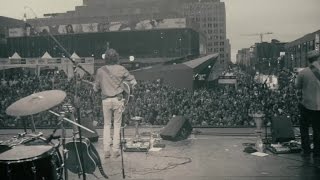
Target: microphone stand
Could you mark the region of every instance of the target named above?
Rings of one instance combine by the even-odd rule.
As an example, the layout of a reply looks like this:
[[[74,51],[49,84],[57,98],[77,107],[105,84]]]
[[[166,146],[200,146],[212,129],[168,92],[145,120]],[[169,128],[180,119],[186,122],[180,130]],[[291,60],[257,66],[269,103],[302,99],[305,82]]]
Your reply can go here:
[[[74,72],[75,84],[74,105],[76,110],[77,122],[77,123],[81,125],[81,118],[80,103],[79,88],[80,82],[80,78],[78,78],[77,73],[77,67],[81,68],[83,70],[88,73],[82,66],[78,64],[79,65],[74,66]],[[82,174],[83,180],[86,180],[86,176],[84,168],[83,170],[84,165],[83,152],[82,148],[79,148],[80,157],[80,161],[82,169]],[[82,143],[82,131],[80,127],[78,125],[79,141],[81,145]],[[74,63],[75,65],[75,61],[71,61]],[[71,59],[70,57],[69,59]]]
[[[59,117],[59,121],[61,128],[62,132],[60,133],[62,134],[61,138],[62,150],[63,156],[63,160],[64,176],[65,180],[68,180],[68,170],[66,166],[66,162],[68,150],[67,152],[66,147],[66,131],[64,127],[64,121],[63,123],[64,115],[65,115],[64,112],[61,112]]]
[[[79,81],[76,73],[77,69],[78,68],[82,70],[87,74],[91,75],[88,71],[81,66],[81,65],[71,58],[71,55],[62,45],[51,33],[48,33],[48,34],[54,41],[63,52],[66,53],[66,57],[72,62],[74,71],[75,85],[74,105],[76,109],[78,125],[79,124],[81,125],[80,114],[80,109],[79,105],[80,101],[80,96],[79,98],[78,91],[79,87],[77,86],[81,83],[77,81]],[[82,151],[81,147],[80,150],[80,157],[81,167],[83,167],[84,163]],[[79,136],[80,140],[80,144],[82,144],[82,137],[81,128],[78,126]],[[25,9],[28,8],[34,13],[37,18],[37,14],[33,11],[33,9],[27,6],[25,6]],[[83,178],[83,180],[86,180],[86,176],[85,172],[82,172]],[[40,19],[40,23],[43,25],[44,24]],[[26,14],[25,16],[25,23],[26,21]]]

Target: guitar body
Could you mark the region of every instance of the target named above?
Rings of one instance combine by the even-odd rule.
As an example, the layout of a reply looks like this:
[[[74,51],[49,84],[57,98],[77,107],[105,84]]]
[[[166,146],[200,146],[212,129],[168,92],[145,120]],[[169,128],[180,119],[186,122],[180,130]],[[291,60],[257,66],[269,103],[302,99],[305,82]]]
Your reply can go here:
[[[66,161],[66,166],[70,171],[74,173],[78,173],[82,171],[80,160],[80,151],[82,151],[83,159],[85,163],[83,168],[83,172],[91,174],[95,171],[96,167],[96,164],[95,157],[92,152],[91,147],[89,140],[84,138],[83,140],[82,138],[82,143],[80,143],[80,140],[76,140],[71,142],[66,143],[66,148],[68,151]]]
[[[74,173],[81,173],[83,172],[89,174],[93,174],[98,166],[99,170],[103,177],[108,178],[108,177],[105,173],[102,167],[100,157],[96,149],[95,148],[87,138],[83,138],[81,144],[79,138],[74,141],[68,142],[65,146],[68,151],[65,163],[67,169]],[[83,170],[82,170],[80,158],[80,151],[82,151],[83,162],[85,162],[83,166]]]

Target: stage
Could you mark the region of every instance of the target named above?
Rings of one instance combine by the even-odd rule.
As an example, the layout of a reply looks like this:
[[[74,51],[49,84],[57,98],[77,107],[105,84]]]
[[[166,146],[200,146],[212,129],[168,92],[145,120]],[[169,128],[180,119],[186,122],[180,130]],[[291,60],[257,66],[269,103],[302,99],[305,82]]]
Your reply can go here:
[[[279,180],[277,179],[286,180],[313,180],[320,179],[320,164],[316,165],[312,157],[308,160],[301,158],[300,153],[275,155],[267,151],[269,155],[264,157],[259,157],[243,152],[245,143],[255,143],[256,139],[253,128],[204,128],[196,130],[198,133],[192,134],[188,139],[176,142],[162,140],[166,147],[158,151],[150,152],[124,152],[124,166],[126,179],[152,179],[177,180],[181,179],[188,180]],[[121,157],[105,159],[101,158],[103,167],[107,175],[112,179],[122,179],[121,162]],[[23,130],[2,130],[0,132],[0,140],[4,141],[23,131]],[[99,153],[103,158],[102,139],[101,138],[102,130],[98,128],[99,140],[94,145]],[[151,132],[159,132],[159,128],[144,128],[139,131],[143,134],[147,134]],[[125,133],[125,137],[133,137],[134,133],[134,128],[126,128]],[[69,179],[74,180],[78,179],[78,175],[69,172]],[[53,130],[41,129],[36,131],[48,134]],[[95,173],[98,179],[104,179],[97,169]],[[87,179],[92,180],[97,179],[95,176],[88,174]],[[67,136],[71,136],[71,130],[68,129]],[[61,132],[57,131],[57,135]]]

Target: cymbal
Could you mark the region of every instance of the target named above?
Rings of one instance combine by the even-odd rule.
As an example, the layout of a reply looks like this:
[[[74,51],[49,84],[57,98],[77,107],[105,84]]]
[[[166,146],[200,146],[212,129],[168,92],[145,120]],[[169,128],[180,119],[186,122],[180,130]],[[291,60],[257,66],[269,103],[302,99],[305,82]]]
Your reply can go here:
[[[49,91],[44,91],[32,94],[17,101],[12,104],[6,109],[6,113],[9,115],[14,116],[24,116],[36,114],[40,112],[45,111],[59,104],[65,99],[66,95],[67,94],[63,91],[59,90],[47,90]]]

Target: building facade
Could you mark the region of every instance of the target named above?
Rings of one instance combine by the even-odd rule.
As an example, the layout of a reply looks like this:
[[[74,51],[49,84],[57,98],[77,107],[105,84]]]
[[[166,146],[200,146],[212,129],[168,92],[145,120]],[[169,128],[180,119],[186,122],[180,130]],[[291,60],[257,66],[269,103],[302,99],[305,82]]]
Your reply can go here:
[[[283,55],[285,52],[285,44],[287,44],[274,39],[270,42],[265,42],[257,43],[249,48],[245,48],[238,51],[237,56],[237,63],[246,67],[250,67],[256,71],[266,74],[268,74],[273,73],[277,71],[277,69],[282,67],[284,63]]]
[[[119,21],[136,22],[143,20],[156,20],[170,18],[187,18],[188,26],[195,29],[205,36],[207,44],[206,47],[206,53],[210,54],[215,53],[219,53],[219,62],[226,68],[231,61],[231,50],[229,41],[226,37],[226,17],[225,4],[219,0],[83,0],[83,6],[76,6],[74,11],[69,11],[65,13],[55,14],[47,14],[48,17],[40,19],[42,24],[51,25],[72,24],[95,23],[102,23]],[[40,22],[39,19],[29,19],[28,22],[35,26],[39,26]]]
[[[219,61],[226,69],[231,61],[231,56],[230,58],[231,50],[229,41],[226,37],[226,13],[225,6],[224,2],[220,2],[219,0],[199,0],[197,1],[185,2],[182,6],[183,15],[189,19],[193,22],[199,24],[199,30],[205,34],[207,38],[207,54],[215,53],[219,53]]]
[[[25,23],[21,20],[5,17],[0,16],[0,58],[8,58],[9,56],[8,52],[7,51],[7,39],[6,39],[8,36],[8,28],[13,27],[22,27],[24,24]]]
[[[319,30],[312,33],[306,35],[300,38],[286,44],[285,47],[286,51],[285,62],[285,67],[290,70],[292,70],[295,68],[302,68],[307,66],[307,53],[314,50],[319,51],[320,37],[320,30]]]

